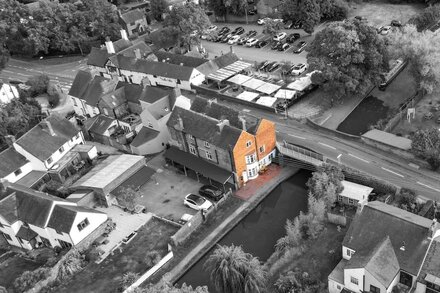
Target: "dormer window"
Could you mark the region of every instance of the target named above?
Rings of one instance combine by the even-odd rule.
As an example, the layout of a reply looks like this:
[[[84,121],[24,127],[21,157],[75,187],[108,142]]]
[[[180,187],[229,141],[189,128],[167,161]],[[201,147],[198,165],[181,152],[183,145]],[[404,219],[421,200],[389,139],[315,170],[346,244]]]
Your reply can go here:
[[[210,144],[209,143],[205,141],[204,144],[205,147],[208,148],[210,147]]]
[[[87,218],[84,219],[84,220],[77,225],[78,230],[81,231],[89,225],[89,222]]]
[[[53,162],[53,159],[50,157],[49,157],[46,162],[47,162],[48,166],[49,165]]]
[[[59,150],[60,153],[63,153],[64,152],[64,148],[62,147],[60,147]]]

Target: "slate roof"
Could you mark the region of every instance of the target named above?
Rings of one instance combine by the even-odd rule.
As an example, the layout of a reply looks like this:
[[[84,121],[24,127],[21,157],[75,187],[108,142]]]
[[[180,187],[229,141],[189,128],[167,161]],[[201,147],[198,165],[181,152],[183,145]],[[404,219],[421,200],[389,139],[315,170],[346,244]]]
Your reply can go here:
[[[116,54],[119,53],[124,50],[132,46],[132,42],[130,40],[120,39],[118,40],[113,42],[113,44],[115,51]],[[106,50],[106,47],[105,47],[102,49]]]
[[[141,95],[140,100],[151,104],[170,94],[170,92],[166,90],[162,89],[158,87],[146,86],[143,90]]]
[[[109,54],[108,54],[106,49],[96,48],[97,47],[92,47],[90,54],[88,56],[87,65],[91,65],[99,67],[104,67],[109,57]]]
[[[47,226],[61,232],[70,233],[76,217],[78,213],[82,212],[87,213],[103,214],[103,213],[89,208],[80,206],[62,205],[56,205],[53,210],[49,221]]]
[[[440,278],[440,237],[436,237],[432,243],[428,252],[424,263],[419,276],[419,279],[424,280],[427,275],[428,274],[432,275],[438,278]]]
[[[119,107],[121,105],[125,104],[127,101],[125,97],[125,93],[124,88],[115,89],[115,90],[103,95],[101,98],[99,103],[103,102],[112,109]]]
[[[138,147],[148,142],[157,137],[160,133],[160,132],[155,130],[148,127],[142,127],[138,134],[136,136],[130,144],[130,145],[134,147]]]
[[[80,132],[66,119],[56,115],[51,115],[35,126],[16,141],[16,143],[22,147],[31,154],[43,162],[48,158],[73,137]],[[54,132],[52,136],[46,126],[46,121],[50,122],[52,128]]]
[[[365,255],[376,247],[377,243],[381,242],[385,237],[389,237],[401,269],[413,275],[417,275],[425,254],[428,248],[429,241],[427,239],[429,235],[432,222],[433,221],[378,201],[374,201],[365,205],[360,214],[356,216],[347,232],[342,245],[351,249],[355,250],[355,254]],[[404,251],[400,248],[404,246]]]
[[[87,88],[93,79],[93,77],[90,71],[79,70],[76,75],[68,94],[74,97],[81,98],[85,93],[87,89]],[[92,50],[93,51],[94,47]]]
[[[130,25],[130,23],[131,23],[144,18],[145,16],[143,12],[141,10],[137,9],[134,9],[122,14],[120,17],[126,24]]]
[[[87,89],[81,97],[77,97],[83,100],[89,105],[95,107],[103,95],[107,93],[112,92],[116,87],[118,83],[118,79],[109,79],[99,76],[95,76],[87,88]]]
[[[196,97],[193,101],[190,109],[196,112],[204,114],[215,119],[220,120],[226,119],[229,121],[230,125],[239,129],[243,129],[243,124],[240,117],[246,120],[246,131],[254,135],[256,134],[257,129],[260,119],[247,115],[248,116],[241,115],[241,113],[234,109],[215,102],[210,102],[206,99],[198,97]]]
[[[33,170],[27,174],[14,183],[16,183],[23,186],[31,188],[35,184],[44,177],[47,173],[47,172],[35,170]]]
[[[35,238],[38,234],[34,231],[28,227],[23,226],[22,225],[16,235],[18,237],[27,241],[29,241]]]
[[[387,235],[381,242],[379,242],[375,249],[371,251],[356,251],[349,261],[345,268],[346,269],[364,268],[386,288],[388,288],[399,271],[399,264],[390,239]]]
[[[239,60],[238,56],[234,53],[233,52],[229,52],[225,54],[218,57],[214,59],[213,60],[214,63],[217,64],[218,67],[221,68],[225,67]]]
[[[157,51],[155,54],[158,59],[159,62],[165,62],[177,65],[181,65],[190,67],[195,68],[209,61],[209,60],[202,58],[198,58],[179,54],[175,54],[163,51]]]
[[[135,52],[136,49],[139,49],[141,54],[141,56],[145,57],[152,53],[152,49],[144,42],[138,42],[126,48],[117,53],[117,54],[122,55],[128,57],[136,57]]]
[[[0,178],[1,178],[5,177],[14,172],[23,166],[28,162],[26,158],[15,150],[14,148],[10,147],[0,153]]]
[[[0,215],[7,221],[11,224],[15,223],[18,219],[17,207],[16,202],[16,198],[15,194],[11,194],[12,190],[9,190],[9,196],[0,201]]]
[[[195,137],[208,142],[213,145],[220,147],[227,150],[231,147],[234,147],[242,132],[242,130],[226,125],[223,128],[221,133],[217,125],[220,121],[211,117],[189,110],[184,109],[176,106],[173,110],[167,123],[168,127],[179,129],[179,117],[182,119],[184,128],[182,131]]]
[[[143,89],[142,85],[128,83],[126,82],[121,81],[116,85],[116,90],[123,87],[124,99],[127,101],[139,104],[139,100],[140,100]]]
[[[98,133],[96,134],[104,135],[105,131],[108,129],[115,119],[108,117],[104,115],[97,115],[96,118],[93,123],[88,130],[93,133]]]

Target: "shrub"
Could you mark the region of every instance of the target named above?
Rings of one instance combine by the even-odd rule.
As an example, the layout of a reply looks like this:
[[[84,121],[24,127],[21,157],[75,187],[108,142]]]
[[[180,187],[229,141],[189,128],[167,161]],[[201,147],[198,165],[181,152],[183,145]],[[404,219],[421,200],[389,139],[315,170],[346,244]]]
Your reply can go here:
[[[92,248],[88,250],[85,254],[85,260],[88,262],[94,262],[101,258],[100,257],[100,256],[103,252],[103,250],[97,247],[92,247]]]
[[[396,186],[385,181],[374,177],[360,171],[351,168],[346,166],[342,166],[343,172],[347,180],[360,184],[368,186],[373,188],[375,193],[388,194],[395,195],[397,191],[397,187]]]
[[[39,74],[41,75],[36,75],[29,78],[25,83],[31,87],[29,91],[30,95],[33,97],[47,92],[49,83],[50,80],[48,76],[43,74]]]
[[[48,95],[48,102],[51,108],[54,108],[58,106],[60,101],[60,94],[58,93],[53,94],[55,95]]]
[[[48,276],[49,272],[49,268],[39,268],[33,271],[25,271],[22,275],[15,279],[14,283],[13,284],[14,289],[18,292],[23,292],[28,290],[34,286],[39,281],[44,279]]]
[[[81,270],[85,264],[83,255],[77,250],[73,249],[66,255],[59,267],[58,276],[57,274],[57,279],[61,281]]]
[[[131,285],[139,278],[139,274],[138,273],[128,272],[123,275],[121,282],[121,286],[125,289],[129,287]]]
[[[416,203],[416,195],[414,191],[406,188],[402,188],[398,195],[396,196],[396,200],[399,205],[405,205],[408,207],[410,207]]]
[[[161,259],[161,256],[159,252],[155,250],[151,251],[149,251],[146,256],[145,259],[146,266],[150,268],[157,264]]]

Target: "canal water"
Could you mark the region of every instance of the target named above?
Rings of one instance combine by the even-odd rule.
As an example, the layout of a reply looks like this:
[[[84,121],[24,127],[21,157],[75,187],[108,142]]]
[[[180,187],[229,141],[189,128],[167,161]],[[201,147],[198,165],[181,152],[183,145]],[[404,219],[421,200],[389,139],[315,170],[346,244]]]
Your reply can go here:
[[[370,130],[369,127],[371,125],[375,125],[379,120],[387,117],[389,109],[389,107],[385,105],[383,101],[374,96],[370,95],[361,102],[347,117],[338,127],[337,130],[346,133],[354,135],[361,135]]]
[[[307,206],[307,188],[305,185],[311,174],[309,171],[301,170],[278,186],[252,211],[236,226],[217,243],[223,245],[241,245],[244,251],[250,253],[258,258],[262,261],[266,261],[274,251],[274,246],[277,240],[285,235],[285,231],[284,227],[287,219],[294,219],[302,211],[306,212]],[[203,267],[204,263],[215,248],[215,246],[195,264],[178,282],[179,286],[184,283],[193,287],[207,285],[210,293],[222,293],[215,291],[210,281],[209,274]]]

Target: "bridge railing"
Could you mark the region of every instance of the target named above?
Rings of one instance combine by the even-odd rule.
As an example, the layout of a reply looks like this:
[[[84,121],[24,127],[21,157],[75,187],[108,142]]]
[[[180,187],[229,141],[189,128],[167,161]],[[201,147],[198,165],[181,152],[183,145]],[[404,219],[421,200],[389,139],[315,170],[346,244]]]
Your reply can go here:
[[[285,156],[291,157],[300,160],[305,161],[314,165],[319,166],[323,164],[324,162],[324,157],[323,155],[304,148],[302,148],[298,146],[290,144],[284,141],[283,143],[277,143],[277,147],[280,153],[284,155]]]

